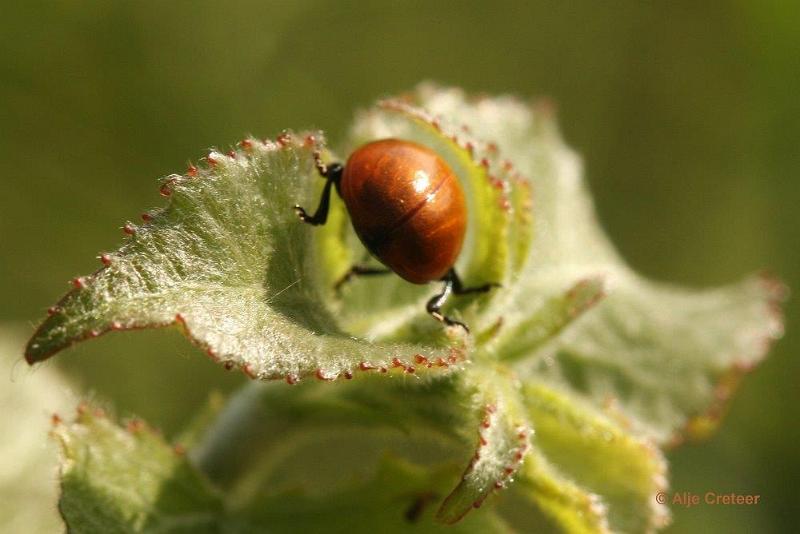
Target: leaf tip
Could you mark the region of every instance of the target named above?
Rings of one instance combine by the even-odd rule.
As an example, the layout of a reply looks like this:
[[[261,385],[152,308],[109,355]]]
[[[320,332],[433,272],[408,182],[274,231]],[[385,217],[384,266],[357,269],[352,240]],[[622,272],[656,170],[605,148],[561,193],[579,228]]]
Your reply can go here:
[[[58,310],[55,310],[40,326],[34,333],[27,343],[23,354],[26,361],[30,366],[40,362],[44,361],[63,348],[61,345],[52,345],[47,342],[45,338],[45,334],[51,324],[57,317]]]

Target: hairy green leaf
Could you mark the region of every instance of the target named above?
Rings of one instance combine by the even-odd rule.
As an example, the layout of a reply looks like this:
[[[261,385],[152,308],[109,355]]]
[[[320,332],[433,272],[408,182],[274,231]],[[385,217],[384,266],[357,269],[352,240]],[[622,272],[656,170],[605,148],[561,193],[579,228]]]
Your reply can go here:
[[[524,388],[524,397],[529,416],[536,429],[535,446],[544,458],[548,459],[551,471],[563,473],[563,478],[573,481],[593,494],[601,496],[611,530],[622,532],[651,532],[667,523],[669,511],[655,499],[657,492],[666,490],[666,462],[657,447],[648,439],[631,434],[618,423],[582,403],[577,402],[547,386],[530,384]],[[521,475],[536,477],[535,472]]]
[[[172,447],[140,420],[129,421],[126,428],[119,427],[101,412],[82,405],[75,422],[58,424],[53,432],[63,448],[61,512],[71,532],[298,532],[404,532],[411,528],[423,532],[440,531],[432,520],[438,503],[457,467],[443,453],[432,450],[414,451],[415,446],[442,447],[416,432],[405,439],[397,427],[387,433],[373,425],[382,403],[392,401],[385,387],[376,407],[361,394],[363,387],[322,388],[313,382],[298,388],[292,399],[273,387],[250,387],[230,404],[235,417],[250,424],[237,426],[240,435],[232,435],[229,428],[215,429],[229,439],[226,443],[203,443],[187,457],[181,448]],[[475,533],[511,531],[498,516],[489,512],[459,524],[453,532]],[[421,467],[390,454],[389,448],[418,457],[438,458],[438,463]],[[443,416],[435,407],[419,402],[419,417],[430,424]],[[224,491],[216,491],[193,466],[194,462],[212,475]],[[246,465],[233,486],[227,480],[237,461]],[[211,448],[220,453],[220,447],[233,458],[205,457],[203,450]],[[211,464],[223,461],[229,471],[216,472]],[[242,451],[237,440],[249,441],[249,449]],[[338,468],[352,468],[344,478]],[[290,426],[292,417],[302,421]],[[394,394],[396,401],[403,388]]]
[[[37,362],[70,344],[110,330],[175,325],[213,357],[261,379],[363,379],[331,388],[315,383],[293,388],[253,388],[236,397],[190,454],[205,475],[226,492],[226,505],[255,521],[273,520],[278,530],[301,512],[310,528],[335,513],[323,500],[327,494],[345,510],[352,510],[357,497],[378,507],[418,504],[421,487],[442,487],[453,461],[471,462],[447,497],[437,490],[423,501],[438,506],[437,519],[452,524],[518,475],[523,486],[515,494],[562,530],[574,532],[653,531],[664,525],[668,516],[652,496],[666,484],[665,464],[657,447],[713,430],[742,374],[761,360],[771,341],[780,337],[782,285],[762,276],[720,289],[691,291],[644,280],[626,265],[600,227],[584,182],[580,159],[563,143],[548,102],[529,105],[510,97],[472,98],[457,90],[424,85],[403,97],[385,100],[357,116],[341,155],[370,140],[394,137],[419,142],[434,149],[453,168],[465,192],[469,214],[465,244],[455,267],[467,285],[497,283],[503,286],[487,294],[452,298],[444,311],[470,325],[473,335],[432,322],[423,306],[434,290],[393,277],[356,279],[335,293],[332,286],[352,265],[373,262],[351,228],[343,202],[333,197],[328,223],[316,229],[300,223],[291,210],[295,203],[314,209],[322,183],[314,169],[314,154],[333,162],[320,137],[284,135],[274,142],[248,139],[228,155],[212,152],[203,167],[168,179],[161,191],[170,198],[166,207],[148,215],[145,225],[124,227],[131,238],[118,252],[102,256],[105,268],[79,280],[32,337],[25,356]],[[412,504],[383,487],[392,481],[415,489]],[[412,464],[381,465],[386,451]],[[401,528],[382,511],[363,515]],[[361,490],[342,482],[342,472],[361,485]]]
[[[456,329],[454,342],[440,335],[438,347],[415,343],[375,343],[355,339],[341,328],[323,300],[322,274],[312,243],[314,229],[300,222],[292,210],[296,203],[309,205],[317,200],[317,185],[321,182],[314,169],[312,152],[318,148],[316,138],[284,134],[277,142],[249,139],[228,155],[212,152],[204,169],[192,168],[188,175],[168,177],[161,191],[170,198],[166,208],[149,213],[143,226],[125,225],[129,241],[116,253],[103,255],[104,268],[89,276],[75,279],[74,288],[55,307],[28,344],[26,356],[30,362],[40,361],[74,342],[114,330],[175,325],[212,357],[230,366],[238,366],[255,379],[285,378],[290,383],[310,375],[325,380],[351,378],[359,372],[420,373],[444,373],[463,358],[464,343]],[[417,354],[435,365],[414,367]]]
[[[129,421],[127,429],[121,428],[102,414],[84,405],[80,408],[75,423],[57,425],[53,432],[63,450],[61,481],[62,492],[58,507],[71,532],[217,532],[217,522],[223,510],[222,500],[188,462],[185,456],[165,443],[162,438],[139,420]]]
[[[781,321],[774,311],[779,291],[769,279],[753,278],[735,286],[702,292],[687,292],[633,280],[620,284],[617,290],[578,323],[571,332],[542,350],[526,370],[550,383],[559,383],[580,393],[600,406],[617,411],[636,429],[664,444],[680,440],[686,432],[689,438],[701,436],[696,425],[700,418],[709,424],[717,422],[741,375],[755,366],[765,354],[771,342],[781,332]]]
[[[601,497],[580,486],[553,467],[537,447],[533,447],[519,473],[518,487],[525,497],[537,505],[559,530],[573,534],[606,534],[610,532],[607,514],[608,510]]]
[[[467,391],[471,390],[471,397],[476,415],[477,443],[474,454],[458,485],[443,502],[437,515],[438,519],[446,523],[455,523],[473,508],[478,508],[492,491],[504,489],[513,479],[513,475],[519,470],[529,449],[531,429],[511,379],[494,369],[477,366],[465,373]]]
[[[414,95],[415,101],[427,110],[445,132],[468,131],[485,140],[482,145],[496,144],[497,149],[529,183],[532,191],[533,238],[525,266],[510,291],[500,292],[482,316],[484,328],[503,322],[490,344],[494,354],[519,360],[514,367],[526,377],[558,383],[602,407],[611,404],[637,428],[661,442],[680,440],[684,430],[707,429],[718,418],[740,375],[760,361],[773,341],[782,335],[782,319],[779,306],[785,292],[781,284],[766,277],[753,277],[735,285],[707,291],[691,291],[650,282],[635,274],[621,259],[600,227],[585,185],[580,159],[564,144],[555,123],[552,105],[544,101],[531,106],[511,97],[472,99],[459,90],[422,85]],[[572,327],[557,318],[564,311],[553,304],[585,280],[602,280],[605,297],[583,315],[573,314]],[[541,332],[546,323],[562,325],[532,344],[525,337]]]

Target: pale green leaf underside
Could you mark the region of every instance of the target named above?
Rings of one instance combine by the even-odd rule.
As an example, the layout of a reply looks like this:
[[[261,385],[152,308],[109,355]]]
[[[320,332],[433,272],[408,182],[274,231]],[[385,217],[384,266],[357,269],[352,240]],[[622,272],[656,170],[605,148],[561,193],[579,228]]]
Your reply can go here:
[[[399,455],[417,463],[448,462],[460,459],[467,449],[462,443],[457,430],[460,426],[459,397],[456,384],[450,379],[428,384],[409,381],[387,381],[373,375],[363,380],[338,384],[334,387],[310,381],[289,389],[280,384],[253,383],[233,397],[219,419],[190,454],[205,473],[228,492],[250,495],[259,492],[254,485],[269,493],[284,484],[324,493],[328,474],[333,484],[340,482],[343,475],[364,477],[374,474],[374,459],[385,453]],[[319,445],[336,441],[336,447]]]
[[[268,526],[269,532],[287,533],[306,532],[323,532],[327,534],[382,533],[452,533],[461,534],[510,533],[515,532],[495,513],[474,514],[455,525],[444,527],[434,522],[435,504],[443,489],[442,482],[452,471],[422,468],[387,456],[382,460],[375,475],[363,483],[352,488],[321,495],[307,495],[300,491],[270,496],[253,503],[241,515],[253,524]]]
[[[262,532],[406,532],[410,528],[420,532],[441,532],[432,520],[437,496],[442,492],[442,480],[446,480],[452,469],[425,469],[386,455],[379,459],[373,471],[360,480],[352,478],[323,493],[316,489],[274,484],[244,501],[240,491],[216,492],[181,453],[177,452],[150,429],[139,423],[130,423],[123,429],[102,415],[84,408],[74,423],[58,425],[54,432],[63,449],[61,512],[72,533],[110,532],[215,533],[240,534]],[[499,517],[491,513],[478,515],[458,525],[453,532],[462,533],[511,532]]]
[[[182,456],[165,443],[160,436],[140,422],[131,422],[128,429],[121,428],[101,414],[83,407],[74,423],[57,425],[53,432],[62,447],[61,494],[59,509],[71,532],[81,533],[98,532],[116,533],[131,532],[215,532],[218,519],[224,509],[221,498]]]
[[[528,450],[530,430],[517,392],[492,368],[476,368],[463,375],[423,386],[375,379],[329,387],[315,383],[307,383],[291,390],[269,384],[254,384],[233,399],[217,424],[191,454],[196,464],[242,508],[251,509],[263,500],[276,500],[291,489],[302,491],[307,504],[316,501],[324,509],[325,496],[336,492],[344,481],[367,480],[378,472],[381,458],[387,454],[439,472],[435,492],[429,488],[426,507],[437,510],[436,519],[451,524],[463,518],[470,510],[481,505],[489,494],[510,485]],[[471,392],[472,413],[463,411],[462,396],[467,389]],[[463,458],[474,455],[460,483],[456,482],[464,469]]]

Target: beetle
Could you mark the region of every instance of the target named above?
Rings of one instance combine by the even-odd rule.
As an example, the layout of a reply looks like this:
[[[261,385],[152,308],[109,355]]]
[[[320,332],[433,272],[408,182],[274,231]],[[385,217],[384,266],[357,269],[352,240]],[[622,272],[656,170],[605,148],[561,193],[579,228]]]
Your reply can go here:
[[[383,274],[393,272],[411,283],[424,284],[437,280],[444,282],[443,289],[426,303],[426,310],[435,319],[447,325],[457,325],[470,332],[466,324],[443,315],[441,309],[451,295],[487,292],[499,284],[489,283],[475,287],[464,287],[454,268],[466,235],[467,209],[463,190],[457,177],[445,161],[431,148],[406,140],[390,138],[370,142],[357,148],[349,157],[344,166],[339,163],[324,164],[315,152],[317,172],[326,180],[318,207],[312,216],[297,204],[294,208],[302,222],[313,225],[324,225],[327,219],[331,192],[333,186],[344,202],[356,234],[369,252],[389,269],[353,266],[336,285],[337,288],[354,276]]]

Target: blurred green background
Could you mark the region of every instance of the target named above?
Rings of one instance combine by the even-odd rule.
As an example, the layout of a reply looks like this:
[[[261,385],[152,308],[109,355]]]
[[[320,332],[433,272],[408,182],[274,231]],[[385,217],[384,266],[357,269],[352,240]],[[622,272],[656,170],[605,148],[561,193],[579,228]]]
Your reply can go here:
[[[585,158],[588,179],[605,226],[633,266],[652,277],[692,285],[724,284],[763,267],[775,272],[793,288],[800,288],[800,225],[795,218],[800,201],[800,3],[785,1],[719,2],[353,2],[308,0],[285,2],[84,2],[66,1],[6,3],[0,27],[0,156],[3,193],[0,197],[0,322],[21,322],[28,333],[75,276],[96,269],[98,252],[114,248],[121,240],[120,226],[160,202],[156,178],[182,170],[212,145],[229,146],[247,133],[271,137],[284,128],[323,128],[334,142],[340,139],[355,108],[428,79],[479,91],[554,98],[565,137]],[[758,370],[745,381],[720,432],[706,444],[685,446],[670,453],[674,491],[759,493],[759,506],[674,508],[673,532],[788,532],[796,529],[800,390],[800,316],[795,300],[787,303],[787,335]],[[173,332],[115,334],[77,347],[46,364],[66,370],[82,392],[112,403],[120,415],[138,414],[173,434],[213,389],[229,389],[244,381],[239,374],[225,373]],[[14,376],[36,374],[20,365],[14,368]]]

